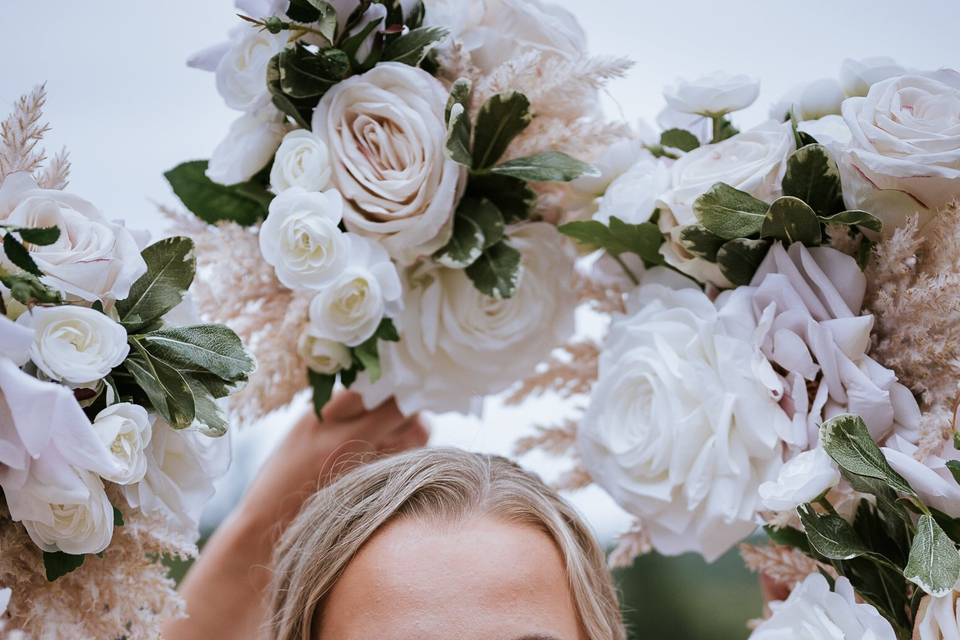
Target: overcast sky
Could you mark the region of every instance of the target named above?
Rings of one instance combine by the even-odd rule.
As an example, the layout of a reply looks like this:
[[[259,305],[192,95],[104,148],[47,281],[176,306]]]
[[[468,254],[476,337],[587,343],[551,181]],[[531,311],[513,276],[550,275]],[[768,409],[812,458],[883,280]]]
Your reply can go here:
[[[233,117],[216,92],[212,75],[186,68],[183,61],[193,52],[219,40],[236,21],[231,0],[85,0],[0,0],[4,26],[0,49],[0,113],[35,84],[47,81],[49,96],[47,114],[53,128],[48,140],[51,151],[67,145],[74,163],[71,190],[93,201],[108,214],[160,233],[163,224],[151,202],[175,203],[161,173],[182,161],[207,157]],[[765,118],[769,105],[794,84],[836,74],[842,58],[887,55],[912,68],[960,67],[960,43],[955,32],[960,21],[960,3],[956,0],[807,0],[801,3],[772,0],[717,2],[713,0],[561,0],[583,23],[594,53],[627,56],[637,62],[629,78],[612,84],[607,101],[611,116],[651,119],[662,106],[661,88],[679,76],[693,76],[716,69],[753,75],[762,79],[761,97],[753,108],[739,115],[740,123],[748,126]],[[533,420],[550,415],[546,404],[517,411],[491,407],[484,422],[446,416],[435,421],[436,442],[507,454],[515,437]],[[575,500],[605,537],[624,524],[624,517],[600,492],[588,492]],[[249,451],[237,461],[237,471],[247,471],[261,454]],[[530,465],[549,476],[558,466],[535,456]],[[263,427],[277,433],[277,420]]]

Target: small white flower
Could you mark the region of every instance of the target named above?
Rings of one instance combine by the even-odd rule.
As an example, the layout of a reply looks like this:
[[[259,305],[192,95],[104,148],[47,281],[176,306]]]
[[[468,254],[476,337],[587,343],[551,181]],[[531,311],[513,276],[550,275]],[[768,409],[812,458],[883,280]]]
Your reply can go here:
[[[135,483],[143,479],[147,468],[146,448],[150,442],[152,430],[150,418],[143,407],[125,402],[111,405],[101,411],[93,421],[93,429],[102,442],[109,450],[118,467],[118,472],[104,476],[106,480],[123,485]]]
[[[889,78],[903,75],[907,72],[905,68],[896,63],[891,57],[870,57],[862,59],[845,59],[842,63],[840,69],[840,81],[846,96],[865,96],[872,85]]]
[[[66,305],[55,307],[36,307],[18,318],[18,323],[33,329],[35,333],[30,352],[31,359],[42,372],[54,380],[77,386],[82,386],[99,381],[123,362],[129,352],[126,330],[121,325],[102,313],[89,308]]]
[[[664,97],[671,108],[680,112],[708,116],[721,115],[746,108],[755,101],[759,93],[760,81],[745,75],[731,75],[721,72],[714,72],[691,81],[680,79],[673,85],[668,86],[664,91]]]
[[[772,511],[792,511],[802,504],[810,502],[839,483],[841,477],[837,465],[821,447],[801,452],[782,466],[775,481],[765,482],[759,486],[759,494],[764,507]]]
[[[945,445],[940,455],[929,455],[921,461],[915,458],[917,447],[901,436],[895,435],[887,440],[882,450],[888,462],[895,471],[905,478],[918,494],[924,503],[954,518],[960,518],[960,486],[946,465],[949,460],[960,460],[960,452],[949,445]]]
[[[342,344],[334,341],[314,336],[309,331],[302,334],[298,342],[298,351],[302,358],[306,361],[308,368],[317,373],[331,375],[351,365],[352,361],[349,349]]]
[[[277,149],[286,131],[286,127],[278,111],[269,106],[260,112],[244,114],[231,124],[226,137],[215,147],[208,164],[206,175],[212,181],[225,185],[231,185],[247,181],[267,165]]]
[[[923,598],[917,613],[913,636],[914,640],[957,640],[960,636],[960,592],[954,591],[946,595],[935,598],[928,595]]]
[[[836,580],[834,591],[831,591],[826,579],[817,572],[809,576],[793,590],[786,601],[771,603],[772,616],[760,624],[750,636],[750,640],[780,640],[787,638],[794,640],[896,640],[897,636],[890,624],[872,605],[858,603],[852,587],[846,578],[841,577]]]
[[[344,271],[350,259],[350,246],[347,235],[342,232],[338,226],[342,218],[343,200],[336,190],[321,192],[308,192],[299,187],[292,187],[274,198],[269,207],[269,215],[259,231],[259,244],[265,261],[275,267],[278,279],[289,288],[309,288],[318,289],[330,283]]]
[[[380,245],[374,241],[354,234],[348,234],[350,259],[349,265],[312,300],[309,310],[310,331],[313,335],[342,343],[348,346],[357,346],[373,335],[390,306],[396,308],[401,296],[401,287],[396,268]]]
[[[771,110],[770,117],[776,120],[784,120],[792,113],[798,120],[814,120],[829,115],[840,115],[841,105],[846,96],[840,82],[833,78],[822,78],[812,82],[796,87],[787,93]]]
[[[216,55],[220,55],[216,66],[216,86],[228,107],[247,112],[253,112],[268,105],[271,98],[266,81],[267,67],[271,58],[286,47],[289,37],[289,31],[272,34],[253,25],[241,24],[230,31],[230,40],[227,47],[220,46],[216,49],[198,54],[198,60],[193,61],[194,66],[209,67],[209,61],[201,59]]]
[[[643,156],[628,170],[613,180],[605,190],[594,219],[609,225],[610,217],[616,217],[627,223],[636,224],[647,222],[657,207],[657,201],[670,186],[670,172],[667,166],[647,154]]]
[[[308,191],[323,191],[330,185],[331,167],[329,151],[325,143],[310,131],[300,129],[287,133],[277,150],[270,176],[271,187],[277,194],[292,187],[300,187]]]

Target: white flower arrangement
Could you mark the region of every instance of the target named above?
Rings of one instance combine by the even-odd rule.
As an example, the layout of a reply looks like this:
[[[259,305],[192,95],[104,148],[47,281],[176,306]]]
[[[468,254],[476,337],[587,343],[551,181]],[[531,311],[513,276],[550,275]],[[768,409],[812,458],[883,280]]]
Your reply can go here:
[[[593,175],[595,168],[567,153],[590,159],[613,137],[594,111],[597,87],[626,68],[624,62],[586,59],[582,29],[567,11],[545,3],[513,0],[479,3],[440,0],[294,1],[237,3],[243,20],[231,33],[230,41],[195,55],[189,64],[215,72],[217,87],[228,106],[243,112],[209,162],[187,162],[165,174],[182,203],[206,225],[180,220],[200,245],[201,274],[211,295],[199,299],[203,314],[235,326],[261,360],[272,362],[238,399],[238,416],[252,420],[285,403],[309,382],[319,411],[337,382],[359,389],[369,406],[395,395],[403,410],[472,410],[481,397],[503,390],[530,373],[572,332],[574,256],[568,241],[555,231],[568,181]],[[244,228],[259,244],[259,257],[271,267],[234,292],[219,291],[221,281],[238,280],[219,259],[247,251],[250,243],[219,240],[233,224]],[[285,299],[297,308],[275,324],[268,319]],[[250,314],[262,321],[252,328]]]
[[[593,262],[591,302],[611,317],[607,338],[584,363],[557,359],[522,385],[514,400],[546,389],[567,396],[590,395],[585,414],[524,441],[521,448],[575,453],[579,464],[564,478],[567,486],[599,485],[637,519],[615,556],[621,562],[651,548],[668,555],[694,551],[713,561],[763,525],[772,545],[743,551],[748,563],[793,592],[750,637],[939,638],[956,634],[960,555],[960,433],[956,429],[960,276],[960,72],[908,72],[887,58],[845,62],[838,80],[815,82],[772,109],[776,118],[739,133],[729,114],[752,103],[758,92],[748,77],[717,74],[670,87],[659,140],[647,133],[615,147],[597,163],[607,171],[602,182],[584,184],[598,199],[583,207],[594,219],[569,222],[559,229],[602,256]]]
[[[69,169],[65,154],[43,167],[41,111],[45,97],[42,87],[20,100],[0,131],[0,232],[3,248],[0,266],[0,540],[0,583],[14,587],[0,591],[0,602],[10,624],[36,637],[61,637],[47,625],[67,624],[83,637],[121,637],[140,624],[157,631],[160,618],[176,610],[176,596],[164,578],[158,554],[187,555],[198,534],[198,518],[222,465],[212,464],[211,451],[227,445],[225,416],[217,401],[244,383],[255,365],[235,334],[224,326],[179,323],[194,274],[193,244],[188,238],[174,236],[142,248],[135,233],[108,219],[90,203],[64,190]],[[150,615],[135,610],[144,604],[136,599],[140,586],[153,591]],[[97,600],[63,601],[61,589],[76,595],[98,593]],[[112,607],[112,615],[93,623],[87,612]],[[57,617],[36,613],[57,605]],[[173,464],[164,465],[164,455],[177,456]]]

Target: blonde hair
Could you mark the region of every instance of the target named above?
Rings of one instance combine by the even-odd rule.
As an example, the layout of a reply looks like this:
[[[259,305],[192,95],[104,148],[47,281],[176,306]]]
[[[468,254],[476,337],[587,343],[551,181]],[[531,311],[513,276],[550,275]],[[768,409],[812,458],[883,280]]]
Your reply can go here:
[[[324,601],[355,554],[380,528],[395,518],[439,518],[454,522],[478,515],[488,515],[539,528],[551,537],[561,554],[582,627],[590,640],[625,640],[625,633],[620,616],[615,590],[601,549],[577,513],[541,480],[505,458],[449,449],[424,449],[385,459],[355,470],[311,498],[283,536],[276,551],[270,605],[272,616],[266,636],[274,640],[312,640],[313,626]]]

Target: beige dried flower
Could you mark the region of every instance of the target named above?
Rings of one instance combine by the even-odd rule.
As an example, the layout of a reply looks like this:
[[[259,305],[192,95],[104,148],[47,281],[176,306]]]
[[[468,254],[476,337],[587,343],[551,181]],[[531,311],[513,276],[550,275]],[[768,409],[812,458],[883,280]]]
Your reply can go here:
[[[521,456],[535,450],[542,451],[550,455],[559,457],[569,454],[575,445],[578,422],[569,418],[556,425],[535,425],[535,434],[520,438],[514,445],[514,456]]]
[[[652,548],[649,537],[641,521],[637,518],[629,529],[618,537],[616,546],[608,557],[608,565],[611,569],[626,568],[631,566],[636,558],[650,552]]]
[[[809,575],[824,570],[832,573],[832,568],[821,564],[794,548],[772,544],[761,546],[744,543],[739,546],[741,555],[747,567],[753,572],[765,575],[777,582],[792,588],[797,584],[801,582]]]

